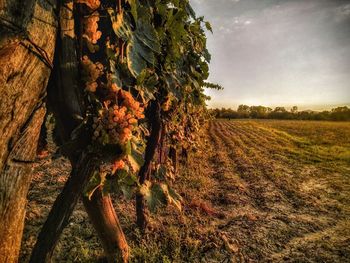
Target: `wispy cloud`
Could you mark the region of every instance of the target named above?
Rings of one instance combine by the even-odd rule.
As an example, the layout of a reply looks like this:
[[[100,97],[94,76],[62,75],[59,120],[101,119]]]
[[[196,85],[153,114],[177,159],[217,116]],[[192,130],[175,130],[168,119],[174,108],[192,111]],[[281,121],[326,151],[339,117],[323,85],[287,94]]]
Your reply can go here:
[[[201,4],[197,5],[199,0],[195,0],[194,4],[199,14],[204,15],[211,21],[214,31],[214,35],[208,35],[209,48],[213,56],[211,66],[211,80],[222,84],[226,87],[222,93],[211,93],[214,102],[225,100],[237,103],[244,101],[262,101],[266,104],[287,103],[307,103],[312,104],[350,102],[350,77],[348,73],[350,66],[350,5],[348,1],[338,0],[245,0],[238,1],[228,0],[201,0]]]

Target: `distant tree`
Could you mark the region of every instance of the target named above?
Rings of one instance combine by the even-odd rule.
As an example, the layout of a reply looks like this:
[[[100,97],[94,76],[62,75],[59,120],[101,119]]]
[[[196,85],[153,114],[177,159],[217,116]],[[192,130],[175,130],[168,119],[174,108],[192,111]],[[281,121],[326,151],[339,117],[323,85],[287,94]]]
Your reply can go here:
[[[291,113],[295,114],[296,113],[298,112],[298,107],[297,106],[293,106],[291,109]]]
[[[318,112],[310,110],[298,111],[298,106],[293,106],[288,112],[285,107],[277,107],[272,110],[271,108],[259,105],[260,106],[248,106],[243,104],[238,107],[237,112],[229,108],[216,109],[212,111],[214,116],[217,118],[245,118],[268,119],[287,119],[310,120],[322,120],[345,121],[350,121],[350,110],[347,106],[339,107],[335,108],[330,111],[326,111]]]
[[[276,107],[270,114],[269,116],[274,119],[290,119],[291,117],[288,112],[285,108],[286,107]]]
[[[310,120],[312,111],[301,111],[297,113],[298,119],[305,120]]]
[[[247,105],[239,105],[237,110],[237,114],[238,113],[240,118],[249,118],[250,114],[250,107]]]
[[[257,106],[251,106],[250,109],[250,117],[253,118],[266,118],[267,116],[267,108],[263,106],[259,106],[261,105]]]
[[[288,111],[284,108],[286,107],[277,107],[274,109],[274,113],[275,112],[283,113]]]
[[[342,121],[349,120],[350,120],[350,109],[348,107],[344,106],[343,107],[339,107],[332,109],[331,113],[330,114],[332,120]]]
[[[328,111],[323,111],[321,112],[320,112],[316,114],[314,114],[314,118],[317,120],[330,120],[330,112]]]

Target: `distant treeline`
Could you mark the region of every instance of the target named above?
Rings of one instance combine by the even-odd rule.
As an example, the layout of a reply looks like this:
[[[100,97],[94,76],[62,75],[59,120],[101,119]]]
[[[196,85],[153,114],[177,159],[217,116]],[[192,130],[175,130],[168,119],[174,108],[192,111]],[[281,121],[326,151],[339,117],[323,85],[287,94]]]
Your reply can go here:
[[[299,111],[297,106],[293,106],[289,111],[284,107],[277,107],[274,109],[268,107],[262,106],[257,106],[239,105],[236,111],[230,108],[212,109],[211,111],[213,115],[217,118],[238,119],[246,118],[259,119],[272,119],[305,120],[320,120],[343,121],[350,121],[350,110],[347,106],[334,108],[330,111],[320,111],[322,112],[308,110],[304,111]]]

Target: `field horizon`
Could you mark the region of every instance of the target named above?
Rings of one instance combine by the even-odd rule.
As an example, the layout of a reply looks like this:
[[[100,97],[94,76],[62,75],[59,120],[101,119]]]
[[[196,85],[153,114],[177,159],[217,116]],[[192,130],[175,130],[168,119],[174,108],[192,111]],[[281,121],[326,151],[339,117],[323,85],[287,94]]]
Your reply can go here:
[[[271,105],[262,103],[231,103],[224,104],[218,103],[208,105],[208,109],[212,110],[218,108],[225,108],[236,109],[241,105],[246,105],[250,106],[254,105],[259,106],[269,107],[273,109],[277,107],[283,107],[289,111],[292,107],[297,106],[299,111],[314,111],[316,112],[329,111],[335,108],[340,107],[350,107],[350,102],[348,103],[326,104],[307,105],[297,104],[299,103],[293,104],[275,104]]]

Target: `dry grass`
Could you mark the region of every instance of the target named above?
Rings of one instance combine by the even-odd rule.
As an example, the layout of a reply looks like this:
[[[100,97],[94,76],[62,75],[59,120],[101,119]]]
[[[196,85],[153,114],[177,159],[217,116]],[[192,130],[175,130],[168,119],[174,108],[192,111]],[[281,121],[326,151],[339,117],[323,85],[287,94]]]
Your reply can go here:
[[[182,167],[175,186],[184,198],[184,211],[180,214],[170,207],[151,217],[151,226],[143,240],[136,230],[133,203],[116,197],[116,207],[132,250],[132,262],[350,262],[350,123],[311,122],[303,121],[265,121],[239,120],[231,121],[217,120],[209,125],[208,133],[203,135],[203,147],[190,157],[190,162],[186,167]],[[45,163],[39,167],[29,194],[29,203],[22,252],[21,262],[26,262],[37,233],[53,201],[61,188],[69,170],[66,162],[62,158],[50,163]],[[55,262],[97,262],[96,258],[102,255],[102,250],[80,203],[74,213],[69,227],[65,230],[54,255]]]

